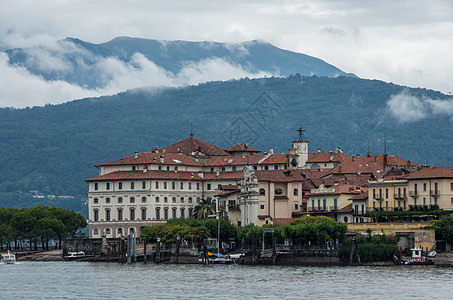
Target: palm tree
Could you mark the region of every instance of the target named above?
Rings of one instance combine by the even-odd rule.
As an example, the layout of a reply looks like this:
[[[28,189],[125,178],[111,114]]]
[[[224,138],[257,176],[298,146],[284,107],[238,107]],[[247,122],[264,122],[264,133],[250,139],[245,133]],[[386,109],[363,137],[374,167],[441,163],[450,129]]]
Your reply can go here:
[[[210,197],[206,198],[208,199],[201,199],[201,201],[195,206],[194,211],[194,218],[201,219],[207,219],[209,215],[212,215],[216,213],[216,201],[214,200]]]

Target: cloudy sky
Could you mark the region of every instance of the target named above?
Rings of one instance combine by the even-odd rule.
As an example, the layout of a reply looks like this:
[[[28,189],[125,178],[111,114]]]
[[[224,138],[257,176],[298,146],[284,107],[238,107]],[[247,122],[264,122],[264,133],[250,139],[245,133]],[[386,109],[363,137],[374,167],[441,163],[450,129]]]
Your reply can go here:
[[[190,0],[163,1],[143,0],[0,0],[0,49],[41,45],[54,45],[55,41],[70,37],[76,37],[88,42],[99,43],[108,41],[118,36],[126,36],[165,40],[236,42],[258,39],[266,41],[282,48],[318,57],[346,72],[351,72],[362,78],[377,79],[402,85],[440,90],[445,93],[453,92],[453,1],[426,0],[381,0],[377,1],[355,0],[292,0],[282,1],[248,0],[212,1]],[[147,72],[139,72],[111,62],[104,62],[116,77],[105,90],[90,90],[61,81],[47,82],[23,69],[8,66],[6,57],[0,53],[0,107],[9,106],[20,107],[62,102],[77,98],[118,92],[143,83],[142,76],[160,79],[159,84],[177,85],[200,82],[209,79],[219,66],[225,71],[215,79],[235,78],[251,75],[234,66],[226,66],[221,62],[208,62],[201,66],[193,66],[183,74],[187,80],[172,78],[148,62]]]

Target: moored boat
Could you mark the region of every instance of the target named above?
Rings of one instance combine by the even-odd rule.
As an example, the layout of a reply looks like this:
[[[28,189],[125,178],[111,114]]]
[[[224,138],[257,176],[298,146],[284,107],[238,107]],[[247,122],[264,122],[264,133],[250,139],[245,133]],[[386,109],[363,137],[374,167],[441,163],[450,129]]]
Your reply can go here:
[[[409,265],[422,265],[433,264],[433,262],[429,260],[428,259],[426,256],[423,256],[423,252],[422,249],[418,248],[412,248],[414,249],[410,249],[411,255],[410,259],[406,261],[404,261],[404,264]]]
[[[80,259],[85,257],[86,256],[84,252],[83,251],[79,251],[77,252],[68,252],[68,255],[64,257],[65,260],[72,261]]]
[[[1,257],[1,261],[6,264],[13,264],[17,261],[16,260],[15,254],[11,253],[8,249],[8,252],[6,254],[2,254]]]

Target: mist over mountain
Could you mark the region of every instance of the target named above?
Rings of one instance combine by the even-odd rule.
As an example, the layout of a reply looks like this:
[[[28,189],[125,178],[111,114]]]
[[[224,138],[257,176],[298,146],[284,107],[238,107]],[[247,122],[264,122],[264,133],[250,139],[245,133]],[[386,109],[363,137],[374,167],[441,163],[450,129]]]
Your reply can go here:
[[[88,89],[101,89],[122,85],[124,90],[148,85],[157,86],[180,86],[194,84],[211,80],[225,80],[242,77],[285,76],[297,73],[308,76],[314,75],[330,77],[355,75],[346,73],[320,59],[303,54],[284,50],[262,41],[252,41],[240,43],[197,42],[179,41],[164,41],[125,37],[119,37],[105,43],[94,44],[74,38],[67,38],[50,45],[5,50],[9,65],[26,68],[31,74],[40,76],[47,81],[62,81]],[[131,77],[136,83],[132,82]]]
[[[134,154],[134,150],[147,151],[156,146],[163,147],[188,137],[192,127],[195,137],[224,148],[239,143],[247,142],[252,147],[265,151],[272,147],[277,152],[286,152],[297,135],[296,129],[300,126],[306,129],[305,136],[309,141],[310,152],[315,152],[318,147],[325,151],[341,146],[348,155],[365,155],[369,151],[374,155],[381,155],[384,151],[384,131],[387,131],[387,153],[400,156],[418,163],[442,166],[452,166],[453,110],[448,109],[453,103],[449,96],[430,90],[409,88],[374,80],[367,80],[351,77],[305,77],[298,74],[282,78],[247,79],[211,82],[194,86],[156,90],[142,89],[131,90],[116,95],[82,99],[58,105],[20,109],[0,108],[0,160],[3,170],[0,174],[0,193],[34,190],[39,190],[46,193],[84,195],[87,189],[84,179],[98,175],[95,165]]]

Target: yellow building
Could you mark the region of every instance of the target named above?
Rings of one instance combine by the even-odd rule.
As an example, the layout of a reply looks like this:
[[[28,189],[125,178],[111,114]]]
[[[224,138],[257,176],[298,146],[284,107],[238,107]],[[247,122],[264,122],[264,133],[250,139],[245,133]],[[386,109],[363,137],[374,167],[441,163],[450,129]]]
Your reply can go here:
[[[369,211],[383,211],[408,210],[408,181],[404,179],[394,179],[388,180],[381,178],[376,181],[372,181],[366,186],[368,187]]]
[[[409,174],[403,177],[409,182],[409,188],[410,204],[416,206],[426,206],[432,208],[449,209],[453,209],[453,168],[433,167],[431,168],[424,168]]]

